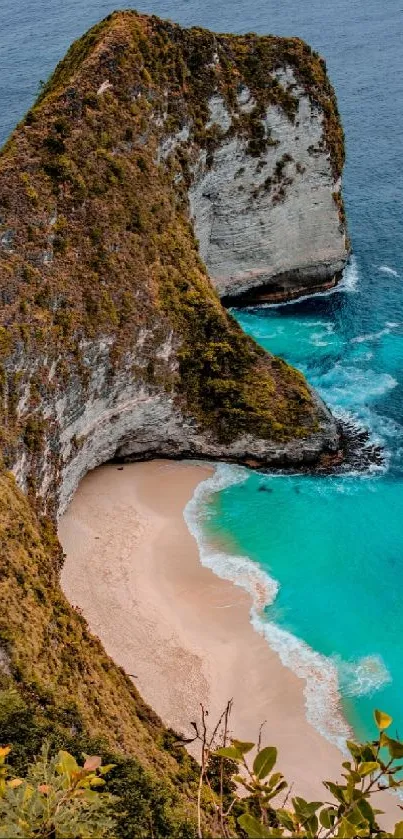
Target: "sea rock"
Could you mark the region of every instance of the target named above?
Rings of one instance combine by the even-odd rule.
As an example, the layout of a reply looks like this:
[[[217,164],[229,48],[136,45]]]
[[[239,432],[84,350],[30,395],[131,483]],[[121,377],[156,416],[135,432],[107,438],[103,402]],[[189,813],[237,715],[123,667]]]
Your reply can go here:
[[[266,107],[260,119],[267,145],[262,147],[257,158],[248,149],[249,140],[231,131],[237,114],[230,114],[222,97],[216,96],[209,101],[210,124],[218,126],[226,133],[215,151],[213,160],[207,163],[207,152],[202,149],[193,170],[193,181],[189,191],[190,206],[201,255],[219,295],[228,302],[285,300],[333,286],[340,277],[349,253],[345,227],[339,209],[341,179],[335,175],[326,143],[323,112],[298,83],[291,68],[273,74],[280,88],[291,93],[298,103],[293,120],[278,104]],[[238,97],[241,111],[254,109],[253,99],[245,100],[248,88],[243,88],[242,97]]]

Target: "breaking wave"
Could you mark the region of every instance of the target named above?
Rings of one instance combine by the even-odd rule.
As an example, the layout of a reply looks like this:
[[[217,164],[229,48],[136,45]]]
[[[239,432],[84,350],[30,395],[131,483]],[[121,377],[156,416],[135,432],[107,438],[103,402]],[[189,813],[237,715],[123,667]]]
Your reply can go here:
[[[246,590],[252,598],[250,617],[252,626],[278,655],[283,665],[293,671],[296,676],[305,682],[304,691],[307,720],[330,742],[345,752],[345,740],[352,737],[352,731],[342,713],[341,688],[349,695],[366,695],[373,692],[391,679],[383,662],[376,656],[368,656],[355,662],[345,662],[325,656],[315,651],[306,643],[268,619],[265,613],[266,608],[274,603],[279,590],[279,583],[247,556],[233,555],[221,549],[216,549],[207,534],[205,525],[209,517],[208,503],[212,495],[232,485],[241,483],[248,479],[248,469],[219,463],[213,476],[199,484],[184,511],[184,518],[189,530],[198,542],[201,563],[212,570],[216,575]]]
[[[244,307],[247,309],[273,309],[285,306],[290,306],[298,304],[307,300],[311,301],[316,298],[323,297],[328,297],[336,293],[345,292],[349,293],[356,292],[359,280],[359,272],[356,258],[353,254],[345,267],[342,274],[342,278],[336,286],[327,290],[303,295],[289,301],[276,303],[254,303],[253,305]]]
[[[395,277],[399,277],[399,273],[394,269],[387,265],[382,265],[378,267],[379,271],[390,275]]]

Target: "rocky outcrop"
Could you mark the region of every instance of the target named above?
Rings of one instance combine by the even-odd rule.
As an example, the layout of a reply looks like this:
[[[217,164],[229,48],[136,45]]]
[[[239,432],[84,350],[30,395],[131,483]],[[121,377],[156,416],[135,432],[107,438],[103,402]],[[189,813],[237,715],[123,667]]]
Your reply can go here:
[[[0,337],[2,405],[1,435],[5,465],[13,470],[19,485],[41,509],[53,516],[64,509],[84,472],[112,457],[178,456],[220,458],[273,467],[302,467],[338,450],[339,432],[329,412],[298,373],[254,344],[221,306],[200,257],[205,260],[221,297],[270,289],[292,294],[297,287],[332,282],[346,255],[340,191],[343,139],[333,94],[321,59],[298,39],[218,36],[203,30],[183,30],[176,25],[128,12],[113,15],[73,45],[30,113],[11,138],[0,160],[0,236],[2,319]]]
[[[338,432],[330,412],[312,392],[319,422],[318,430],[305,438],[276,442],[245,432],[228,442],[218,439],[214,429],[203,429],[192,417],[181,411],[172,394],[132,378],[128,373],[140,359],[126,354],[123,367],[112,369],[109,356],[110,341],[83,347],[82,360],[89,372],[85,389],[77,375],[57,394],[57,398],[46,400],[42,406],[39,425],[28,421],[22,403],[20,417],[25,426],[25,445],[21,447],[12,469],[23,492],[29,493],[34,470],[36,499],[44,512],[58,516],[65,510],[80,481],[88,471],[114,457],[133,460],[160,457],[204,458],[283,468],[316,465],[324,451],[334,452],[339,444]],[[176,363],[174,355],[167,355],[163,362],[172,369]],[[55,368],[54,364],[46,385],[50,389]],[[41,370],[46,371],[46,358]]]
[[[296,81],[292,68],[273,74],[281,88],[295,96],[298,104],[293,121],[278,104],[266,107],[261,119],[267,144],[256,158],[249,153],[247,138],[234,134],[234,120],[239,114],[231,115],[223,98],[216,96],[209,101],[210,125],[217,126],[225,133],[222,142],[215,152],[213,161],[207,164],[207,152],[202,150],[193,171],[193,182],[189,191],[190,204],[201,255],[220,296],[229,302],[253,300],[284,300],[332,286],[339,280],[348,255],[345,226],[339,210],[341,179],[334,174],[326,144],[323,112]],[[239,91],[237,102],[241,114],[251,113],[256,106],[256,101],[246,86]]]

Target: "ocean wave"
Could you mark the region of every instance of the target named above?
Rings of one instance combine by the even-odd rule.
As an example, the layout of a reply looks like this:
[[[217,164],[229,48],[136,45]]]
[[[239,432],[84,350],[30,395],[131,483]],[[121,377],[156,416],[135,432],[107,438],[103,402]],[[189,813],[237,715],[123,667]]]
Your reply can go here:
[[[356,662],[350,662],[340,661],[338,665],[338,669],[340,685],[344,695],[352,697],[365,696],[371,696],[379,689],[392,681],[389,671],[380,656],[370,655],[362,658]]]
[[[324,340],[330,333],[323,331],[319,332],[312,333],[309,339],[309,343],[316,347],[322,347],[329,346],[332,342],[328,340]]]
[[[388,322],[385,327],[377,332],[365,334],[354,337],[350,339],[350,343],[363,343],[371,341],[377,340],[385,335],[390,334],[391,330],[398,327],[400,325],[390,322]]]
[[[251,621],[253,628],[266,639],[269,645],[279,656],[281,661],[305,682],[304,691],[307,719],[322,735],[342,749],[351,732],[341,712],[337,670],[332,662],[310,649],[308,645],[274,624],[264,620],[263,609],[274,602],[279,589],[279,583],[246,556],[233,555],[213,548],[203,526],[206,519],[206,505],[211,495],[237,483],[245,481],[249,472],[242,467],[219,464],[214,475],[198,485],[192,498],[185,507],[184,517],[189,530],[197,540],[201,563],[212,570],[216,575],[246,590],[252,596]]]
[[[309,319],[305,321],[293,319],[293,324],[306,329],[309,329],[313,327],[319,326],[325,328],[326,332],[330,333],[335,331],[335,326],[333,323],[323,320],[317,320],[313,321]]]
[[[369,369],[362,369],[337,363],[327,372],[321,375],[314,384],[320,391],[323,397],[334,410],[345,406],[349,409],[364,405],[369,400],[381,396],[398,385],[397,381],[390,373],[382,373]]]
[[[399,277],[399,273],[394,269],[389,266],[385,265],[378,266],[378,270],[382,272],[390,275],[395,277]]]
[[[279,590],[279,583],[247,556],[233,555],[222,550],[216,550],[206,534],[205,527],[207,512],[206,506],[212,495],[230,486],[244,482],[250,474],[246,468],[219,463],[213,476],[199,484],[184,511],[185,522],[198,544],[201,563],[212,570],[216,575],[246,590],[252,598],[250,617],[253,628],[265,639],[272,650],[277,653],[283,665],[305,682],[304,693],[307,720],[321,735],[345,753],[345,740],[352,737],[352,731],[342,712],[341,695],[355,696],[372,694],[391,679],[383,661],[377,655],[364,657],[355,662],[345,662],[336,658],[329,658],[315,651],[306,643],[268,619],[264,613],[265,607],[273,605]]]
[[[364,444],[364,448],[380,447],[382,451],[382,458],[381,462],[369,460],[365,466],[365,470],[347,467],[342,473],[342,477],[358,477],[362,480],[370,479],[384,475],[388,472],[392,456],[392,449],[387,448],[388,439],[397,433],[397,427],[394,421],[376,413],[366,406],[362,405],[359,414],[339,406],[332,406],[333,416],[342,423],[355,429],[357,433],[368,432],[368,442]],[[392,424],[394,429],[392,432]]]
[[[232,485],[242,483],[248,478],[248,469],[223,463],[217,466],[213,476],[202,482],[197,486],[193,496],[184,509],[184,516],[187,527],[198,543],[199,553],[202,565],[211,569],[218,576],[231,582],[244,589],[251,595],[255,608],[261,610],[275,600],[278,590],[278,583],[247,557],[234,555],[214,548],[206,537],[203,524],[208,516],[206,509],[206,504],[212,495]]]
[[[291,670],[301,679],[305,681],[304,692],[307,720],[324,737],[344,752],[346,740],[352,738],[352,731],[342,713],[337,666],[329,659],[313,650],[305,643],[292,634],[273,623],[267,621],[252,608],[251,622],[256,631],[266,639],[269,645],[278,655],[283,665]]]
[[[337,293],[343,292],[352,293],[356,292],[359,280],[359,272],[357,262],[355,256],[353,255],[344,269],[342,273],[342,277],[339,283],[332,288],[324,291],[303,295],[289,301],[276,303],[256,303],[250,306],[243,307],[247,309],[257,309],[276,308],[295,305],[305,301],[320,297],[327,297]]]
[[[350,259],[343,272],[342,281],[336,289],[345,291],[350,292],[356,292],[359,281],[359,273],[358,264],[355,256],[353,254]]]

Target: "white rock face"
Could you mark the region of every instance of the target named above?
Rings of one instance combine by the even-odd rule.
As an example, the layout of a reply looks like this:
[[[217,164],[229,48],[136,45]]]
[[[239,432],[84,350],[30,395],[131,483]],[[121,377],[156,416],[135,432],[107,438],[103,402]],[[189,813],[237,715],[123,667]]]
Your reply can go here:
[[[331,281],[342,269],[348,256],[345,232],[341,224],[333,194],[340,190],[340,182],[336,183],[333,176],[328,152],[324,143],[323,114],[311,104],[307,95],[296,84],[289,70],[277,76],[283,86],[292,87],[292,93],[299,97],[299,107],[295,122],[291,122],[283,110],[276,106],[268,107],[263,121],[266,135],[272,144],[257,158],[248,153],[248,139],[238,136],[224,136],[209,166],[205,150],[201,152],[194,168],[194,182],[189,192],[190,208],[201,255],[207,266],[211,278],[221,296],[241,294],[266,285],[269,291],[291,293],[300,286],[307,288]],[[216,96],[210,100],[210,123],[227,132],[232,120],[222,97]],[[247,88],[243,88],[237,99],[242,113],[250,113],[255,104]]]

